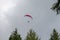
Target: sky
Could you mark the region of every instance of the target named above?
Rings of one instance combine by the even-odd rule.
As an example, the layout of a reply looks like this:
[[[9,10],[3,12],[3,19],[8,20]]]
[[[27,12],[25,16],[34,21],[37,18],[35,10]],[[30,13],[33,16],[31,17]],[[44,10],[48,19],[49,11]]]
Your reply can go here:
[[[57,2],[57,0],[0,0],[0,40],[8,40],[9,37],[16,27],[18,30],[18,31],[22,38],[24,40],[27,34],[27,31],[28,33],[30,29],[33,29],[39,37],[40,38],[42,39],[40,40],[49,40],[51,34],[54,28],[56,29],[59,34],[60,32],[59,33],[60,28],[59,30],[60,26],[60,15],[56,15],[56,11],[51,10],[50,8],[51,8],[53,3]],[[25,14],[30,14],[33,18],[33,20],[32,20],[29,18],[24,17]],[[29,23],[27,22],[29,19],[30,22]]]

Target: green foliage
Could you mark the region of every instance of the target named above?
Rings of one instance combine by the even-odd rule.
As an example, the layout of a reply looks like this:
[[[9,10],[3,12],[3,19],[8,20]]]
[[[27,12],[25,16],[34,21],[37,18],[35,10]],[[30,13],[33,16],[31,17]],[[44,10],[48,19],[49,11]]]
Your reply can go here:
[[[14,32],[10,35],[9,40],[21,40],[21,38],[17,31],[17,29],[14,30],[16,31],[12,31]]]
[[[35,32],[31,29],[28,33],[25,40],[40,40],[37,36]]]
[[[55,10],[57,11],[57,15],[58,13],[59,15],[58,10],[60,10],[60,5],[59,7],[60,3],[60,0],[57,0],[57,3],[54,3],[53,7],[50,9]]]
[[[60,1],[60,0],[57,0],[57,3],[53,3],[56,4],[51,8],[54,9],[55,9],[59,7]]]
[[[53,34],[51,36],[50,40],[59,40],[59,36],[57,31],[54,29],[53,30]]]

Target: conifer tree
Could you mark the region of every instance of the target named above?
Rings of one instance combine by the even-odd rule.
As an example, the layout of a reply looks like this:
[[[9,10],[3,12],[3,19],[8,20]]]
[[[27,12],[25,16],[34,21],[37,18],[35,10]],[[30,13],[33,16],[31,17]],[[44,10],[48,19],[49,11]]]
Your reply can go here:
[[[53,30],[53,34],[52,32],[50,40],[59,40],[59,36],[57,31],[54,29]]]
[[[14,30],[16,31],[12,31],[14,32],[10,35],[9,40],[21,40],[21,38],[17,31],[17,29]]]
[[[31,29],[27,34],[27,35],[25,40],[40,40],[36,34],[36,32],[35,32]]]

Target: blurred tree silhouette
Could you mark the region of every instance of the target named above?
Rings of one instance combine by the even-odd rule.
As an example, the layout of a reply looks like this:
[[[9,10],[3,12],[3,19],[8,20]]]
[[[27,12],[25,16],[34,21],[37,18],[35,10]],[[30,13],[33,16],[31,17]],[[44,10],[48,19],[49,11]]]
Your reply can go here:
[[[58,13],[59,15],[58,10],[60,10],[60,0],[57,0],[57,3],[54,3],[53,7],[50,9],[55,10],[57,11],[57,15]]]
[[[51,36],[50,40],[59,40],[59,36],[57,31],[54,29],[53,30],[53,34],[51,34]]]
[[[40,40],[36,34],[31,28],[27,35],[25,40]]]
[[[13,30],[13,33],[10,35],[9,40],[22,40],[20,36],[17,31],[17,29],[16,27],[14,32]]]

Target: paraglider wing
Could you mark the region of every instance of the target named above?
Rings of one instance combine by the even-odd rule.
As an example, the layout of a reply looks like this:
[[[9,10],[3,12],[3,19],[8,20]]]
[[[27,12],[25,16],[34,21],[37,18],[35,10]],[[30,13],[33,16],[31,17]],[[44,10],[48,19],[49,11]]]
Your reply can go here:
[[[33,19],[31,15],[27,14],[28,15],[24,15],[31,18],[32,19]]]

